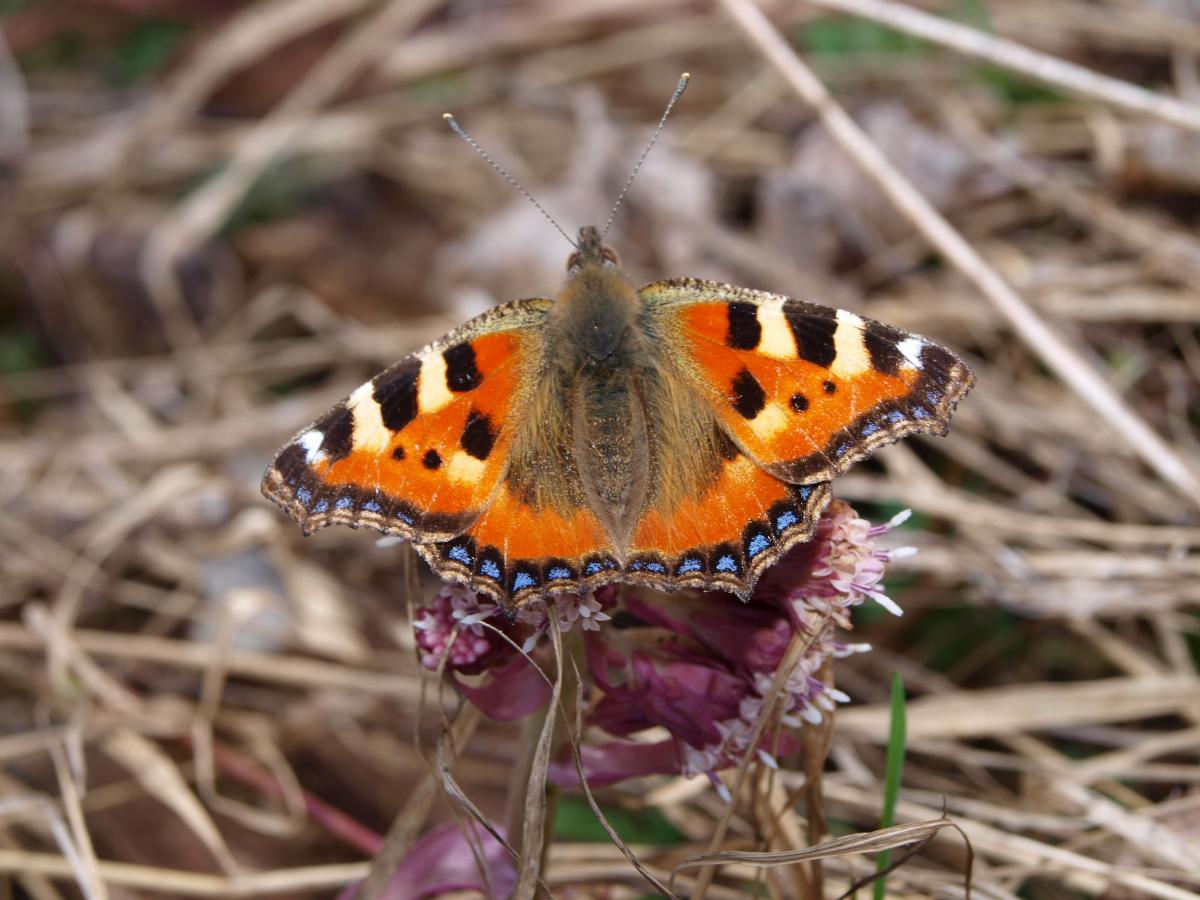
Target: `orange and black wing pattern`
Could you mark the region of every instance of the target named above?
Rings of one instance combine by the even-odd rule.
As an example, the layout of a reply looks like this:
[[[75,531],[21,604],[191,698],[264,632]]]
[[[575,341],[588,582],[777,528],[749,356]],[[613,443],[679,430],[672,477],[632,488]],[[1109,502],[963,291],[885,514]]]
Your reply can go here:
[[[747,600],[757,579],[790,548],[811,538],[820,515],[832,497],[829,483],[793,485],[772,476],[726,439],[717,476],[706,489],[666,508],[653,503],[643,514],[632,534],[623,580],[667,591],[686,587],[725,590]]]
[[[577,488],[559,492],[580,499],[574,504],[552,506],[523,498],[508,484],[513,445],[527,419],[523,411],[537,380],[542,353],[542,326],[551,301],[536,299],[499,306],[401,361],[364,384],[287,443],[265,473],[262,489],[309,533],[333,523],[369,527],[410,540],[438,574],[513,604],[551,590],[578,590],[610,580],[619,572],[611,544]],[[550,477],[569,478],[570,473],[555,472]]]
[[[610,540],[594,513],[582,502],[566,511],[547,505],[534,505],[503,483],[489,506],[462,534],[444,542],[416,544],[417,551],[443,578],[463,582],[514,607],[550,593],[583,592],[620,578],[620,567]]]
[[[777,295],[692,278],[649,284],[639,292],[665,342],[683,351],[682,367],[717,415],[718,421],[741,450],[773,476],[794,484],[814,484],[831,480],[880,447],[914,432],[944,434],[956,405],[974,383],[974,376],[954,353],[931,341],[851,313]]]
[[[460,534],[485,511],[505,471],[516,419],[512,415],[540,351],[540,328],[550,300],[526,300],[498,307],[418,351],[371,379],[301,432],[281,450],[263,478],[263,492],[282,507],[309,533],[328,524],[365,525],[415,541],[445,540]]]

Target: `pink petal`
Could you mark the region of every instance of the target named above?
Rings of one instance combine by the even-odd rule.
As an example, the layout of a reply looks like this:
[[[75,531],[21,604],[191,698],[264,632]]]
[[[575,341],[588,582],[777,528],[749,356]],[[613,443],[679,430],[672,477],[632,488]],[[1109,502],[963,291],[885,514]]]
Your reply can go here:
[[[485,681],[474,687],[451,675],[458,690],[487,716],[498,721],[511,721],[522,718],[548,703],[551,695],[551,689],[538,669],[523,656],[516,656],[504,666],[489,671]]]
[[[596,746],[584,746],[581,750],[584,771],[590,787],[595,788],[612,784],[628,778],[659,774],[679,774],[682,766],[676,742],[671,739],[650,744],[627,741],[614,741]],[[550,780],[561,787],[580,788],[577,770],[573,758],[552,761],[549,773]]]

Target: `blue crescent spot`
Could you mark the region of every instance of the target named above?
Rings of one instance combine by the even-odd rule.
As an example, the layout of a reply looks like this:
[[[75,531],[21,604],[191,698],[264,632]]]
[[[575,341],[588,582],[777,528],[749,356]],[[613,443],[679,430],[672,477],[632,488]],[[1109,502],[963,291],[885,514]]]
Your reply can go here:
[[[869,423],[864,425],[860,432],[862,436],[867,437],[879,430],[879,426],[874,423]]]
[[[378,514],[382,508],[378,502],[374,500],[370,500],[362,505],[363,510]]]
[[[628,568],[632,571],[641,571],[646,565],[641,561],[635,561],[630,564]]]
[[[887,420],[892,423],[896,423],[902,421],[905,417],[903,413],[898,410],[892,410],[886,417]]]
[[[297,490],[296,495],[297,500],[303,505],[307,507],[312,500],[312,496],[309,490],[305,488],[301,488]]]
[[[555,566],[550,569],[547,575],[548,579],[552,580],[567,579],[571,577],[571,573],[569,569],[559,566]]]
[[[480,573],[494,580],[499,580],[501,573],[499,566],[492,560],[488,559],[483,561],[480,566]]]
[[[447,557],[466,566],[470,566],[472,562],[472,557],[464,545],[455,545],[448,550]]]
[[[941,397],[939,393],[934,391],[930,391],[925,394],[927,402],[936,407],[939,404]]]
[[[414,524],[415,520],[410,514],[403,510],[398,510],[396,513],[396,517],[405,524],[412,525]]]
[[[515,575],[513,586],[513,590],[520,590],[532,586],[536,583],[536,579],[528,573],[521,571]]]
[[[798,522],[798,518],[794,512],[786,511],[777,516],[775,523],[776,530],[780,532],[794,525]],[[802,495],[807,488],[801,490]],[[804,499],[808,499],[805,495]]]
[[[326,499],[322,499],[311,509],[315,513],[323,513],[327,511],[329,507],[329,503]]]
[[[840,457],[844,455],[848,450],[851,445],[844,443],[836,447],[834,453],[835,456]]]
[[[664,565],[658,562],[651,561],[645,564],[645,568],[652,572],[659,573],[663,573],[667,570]]]
[[[605,570],[613,567],[608,561],[591,561],[586,564],[584,570],[586,575],[593,575]]]
[[[720,572],[727,572],[736,574],[738,570],[736,559],[729,555],[723,555],[717,562],[715,569]]]
[[[798,493],[803,501],[807,501],[813,491],[813,487],[810,485],[806,485],[799,488]]]
[[[930,415],[929,411],[921,407],[913,407],[912,414],[913,418],[918,419],[927,419]]]
[[[770,545],[768,538],[761,534],[756,534],[749,543],[747,549],[749,556],[753,557],[768,549]]]
[[[683,561],[678,567],[676,571],[677,574],[685,574],[702,570],[702,564],[700,560],[694,558],[690,558]]]
[[[349,497],[341,497],[336,502],[334,507],[338,510],[342,510],[352,508],[354,504],[353,499]]]

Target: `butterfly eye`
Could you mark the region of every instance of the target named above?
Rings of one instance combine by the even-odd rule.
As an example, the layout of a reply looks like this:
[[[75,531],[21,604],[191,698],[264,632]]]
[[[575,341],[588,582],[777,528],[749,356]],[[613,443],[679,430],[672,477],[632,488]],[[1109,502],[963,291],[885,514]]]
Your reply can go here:
[[[573,253],[568,257],[567,266],[568,273],[573,273],[579,268],[579,253]]]
[[[601,248],[601,254],[605,262],[613,267],[619,267],[619,259],[615,251],[606,246]]]

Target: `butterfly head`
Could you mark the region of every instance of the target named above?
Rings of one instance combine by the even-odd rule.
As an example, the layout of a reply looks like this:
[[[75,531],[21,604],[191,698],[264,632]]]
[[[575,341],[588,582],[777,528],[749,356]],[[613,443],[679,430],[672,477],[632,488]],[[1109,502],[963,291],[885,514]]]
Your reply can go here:
[[[575,276],[586,266],[595,265],[619,270],[619,259],[615,251],[604,243],[597,229],[593,226],[585,226],[580,229],[576,252],[570,255],[567,266],[569,276]]]

